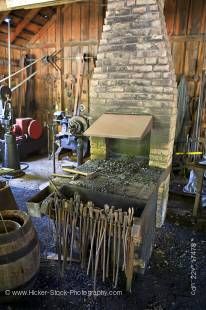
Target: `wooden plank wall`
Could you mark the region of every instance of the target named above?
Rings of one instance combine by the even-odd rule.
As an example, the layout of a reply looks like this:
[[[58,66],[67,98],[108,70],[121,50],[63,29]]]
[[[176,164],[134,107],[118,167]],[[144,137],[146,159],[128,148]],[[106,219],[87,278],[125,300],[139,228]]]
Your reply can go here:
[[[25,87],[21,87],[21,89],[19,88],[13,92],[12,96],[12,100],[14,112],[15,117],[21,116],[21,113],[20,108],[23,106],[24,102]],[[11,50],[11,73],[15,72],[21,68],[21,60],[25,54],[25,52],[23,49],[13,48]],[[7,48],[3,46],[0,46],[0,60],[1,58],[0,67],[0,80],[2,77],[2,79],[8,75],[8,63],[7,65],[8,55]],[[16,85],[21,81],[22,81],[23,77],[22,73],[21,73],[12,78],[11,84],[13,88]],[[8,80],[3,83],[3,84],[7,84]]]
[[[189,82],[189,93],[190,97],[195,97],[199,95],[200,79],[203,68],[206,69],[206,61],[203,65],[203,56],[206,52],[206,0],[166,0],[164,11],[166,20],[167,30],[171,41],[171,45],[177,79],[179,81],[181,75],[185,75]]]
[[[70,112],[73,112],[75,86],[73,88],[72,79],[75,79],[77,72],[77,61],[74,59],[68,61],[67,57],[75,57],[79,54],[87,53],[91,56],[96,56],[98,44],[101,36],[105,11],[106,7],[103,0],[94,0],[84,3],[76,3],[65,6],[57,7],[57,14],[45,29],[29,44],[29,53],[37,59],[45,55],[51,55],[55,50],[59,50],[61,45],[63,49],[58,55],[65,58],[63,61],[58,61],[58,66],[61,67],[61,73],[55,70],[52,65],[39,62],[36,66],[38,73],[35,79],[35,87],[37,110],[36,116],[39,120],[49,122],[55,109],[66,109]],[[86,110],[89,111],[89,81],[93,71],[94,65],[93,60],[86,64],[86,68],[83,86],[82,103],[86,106]]]
[[[39,33],[32,40],[27,47],[27,52],[36,58],[52,54],[62,44],[63,49],[60,54],[64,57],[74,57],[79,53],[87,53],[96,56],[98,43],[101,36],[104,17],[106,9],[106,0],[88,0],[88,2],[76,3],[63,6],[58,6],[59,13],[54,16]],[[171,41],[171,45],[177,79],[178,81],[183,73],[189,81],[189,92],[191,97],[197,96],[199,92],[200,78],[202,70],[206,69],[206,65],[203,65],[203,55],[206,51],[205,35],[206,31],[206,0],[166,0],[164,9],[168,33]],[[35,88],[36,114],[33,116],[43,121],[49,121],[55,109],[67,109],[72,113],[73,105],[73,93],[71,80],[76,76],[77,70],[77,62],[74,60],[65,60],[57,63],[62,69],[62,75],[54,69],[51,65],[40,62],[36,65],[38,73],[35,79]],[[87,75],[84,80],[83,93],[82,100],[89,112],[89,80],[92,74],[94,65],[91,61],[86,70]],[[16,115],[20,116],[20,111],[19,106],[23,106],[24,102],[25,87],[22,87],[22,93],[18,89],[13,95],[13,100],[15,107]],[[25,54],[24,50],[12,48],[12,59],[19,61],[21,57]],[[0,58],[7,58],[7,51],[6,47],[0,47]],[[7,73],[7,66],[0,64],[0,74],[3,75]],[[19,75],[16,80],[12,80],[13,85],[22,80],[22,76]],[[20,67],[12,66],[12,72],[16,71]]]

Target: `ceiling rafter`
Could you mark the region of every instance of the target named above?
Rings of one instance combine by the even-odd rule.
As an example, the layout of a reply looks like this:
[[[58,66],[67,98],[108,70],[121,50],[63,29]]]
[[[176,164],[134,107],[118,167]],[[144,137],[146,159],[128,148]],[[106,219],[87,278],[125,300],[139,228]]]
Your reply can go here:
[[[57,14],[54,10],[54,14],[46,23],[39,31],[39,32],[35,33],[37,34],[33,36],[27,45],[28,48],[36,42],[48,29],[56,20],[57,18]],[[62,12],[64,12],[66,10],[67,6],[63,6],[62,8]],[[78,2],[81,0],[76,0],[76,2]],[[82,0],[85,1],[87,0]],[[75,2],[74,0],[73,2]],[[71,1],[72,3],[72,0]]]
[[[48,29],[56,20],[56,12],[55,15],[53,15],[51,19],[41,28],[39,32],[36,33],[29,42],[28,44],[32,44],[33,43],[41,37]]]
[[[17,25],[15,31],[11,33],[11,43],[13,43],[14,42],[16,38],[30,22],[38,13],[40,10],[40,8],[38,8],[36,9],[30,10],[25,16],[23,20]]]

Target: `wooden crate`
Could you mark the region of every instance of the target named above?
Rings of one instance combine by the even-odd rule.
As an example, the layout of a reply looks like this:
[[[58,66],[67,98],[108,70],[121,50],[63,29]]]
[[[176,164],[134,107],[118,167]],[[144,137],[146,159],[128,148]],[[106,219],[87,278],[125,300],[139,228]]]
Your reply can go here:
[[[41,211],[41,207],[42,203],[53,191],[51,187],[49,186],[48,186],[41,191],[29,199],[26,204],[27,204],[28,212],[31,216],[36,217],[40,217],[42,216]]]
[[[75,192],[79,194],[82,202],[92,201],[97,208],[103,208],[105,204],[112,206],[116,209],[120,208],[124,211],[127,211],[129,207],[134,207],[134,219],[132,229],[132,238],[133,240],[130,255],[130,261],[129,268],[127,271],[127,289],[130,290],[133,276],[133,272],[139,273],[143,274],[145,270],[152,252],[152,250],[155,234],[156,217],[157,197],[157,187],[146,202],[145,200],[124,197],[119,195],[107,193],[95,192],[79,186],[66,184],[60,187],[59,189],[67,199],[73,197]],[[51,187],[47,187],[28,201],[27,204],[29,212],[32,216],[41,216],[41,207],[42,201],[51,194]]]

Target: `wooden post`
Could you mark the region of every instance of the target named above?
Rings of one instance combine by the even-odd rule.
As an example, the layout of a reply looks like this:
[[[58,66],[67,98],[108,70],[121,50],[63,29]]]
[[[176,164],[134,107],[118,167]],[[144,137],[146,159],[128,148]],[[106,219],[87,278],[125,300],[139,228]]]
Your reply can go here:
[[[64,53],[63,46],[63,19],[61,7],[57,7],[57,11],[56,28],[56,51],[61,51],[58,55],[58,57],[63,58]],[[63,80],[64,68],[64,64],[63,60],[59,60],[59,67],[62,69],[58,72],[57,89],[57,101],[58,109],[60,110],[64,110],[64,105],[63,86],[64,82]]]
[[[22,86],[19,90],[19,95],[18,112],[18,117],[22,117],[23,116],[22,113],[22,108],[24,107],[25,103],[25,93],[26,85]],[[24,68],[25,53],[23,52],[21,53],[20,66],[22,68]],[[25,71],[27,70],[22,70],[24,71],[21,71],[20,75],[20,79],[23,81],[26,77],[26,73]]]
[[[204,167],[200,168],[195,168],[195,170],[197,177],[197,186],[196,190],[195,201],[193,209],[193,216],[196,217],[197,217],[200,212],[201,214],[200,202],[201,204],[202,189],[203,185],[204,173],[205,172]]]

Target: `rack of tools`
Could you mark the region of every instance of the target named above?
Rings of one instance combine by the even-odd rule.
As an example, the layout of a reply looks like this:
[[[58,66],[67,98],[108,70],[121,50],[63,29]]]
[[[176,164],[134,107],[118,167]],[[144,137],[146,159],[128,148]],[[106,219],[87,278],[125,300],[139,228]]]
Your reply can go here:
[[[97,275],[101,275],[103,282],[108,278],[112,279],[113,285],[116,289],[120,276],[121,271],[125,277],[127,284],[127,290],[131,290],[132,275],[131,270],[133,261],[134,247],[132,233],[132,229],[134,217],[134,209],[130,208],[126,211],[105,205],[104,208],[98,208],[90,201],[83,203],[78,193],[74,193],[74,196],[69,199],[61,198],[58,192],[53,192],[44,201],[42,208],[50,217],[54,219],[56,235],[56,243],[59,265],[62,276],[66,267],[74,261],[79,261],[82,268],[86,270],[88,275],[92,276],[94,280],[94,289],[96,291]],[[78,259],[76,258],[75,249],[78,253]]]

